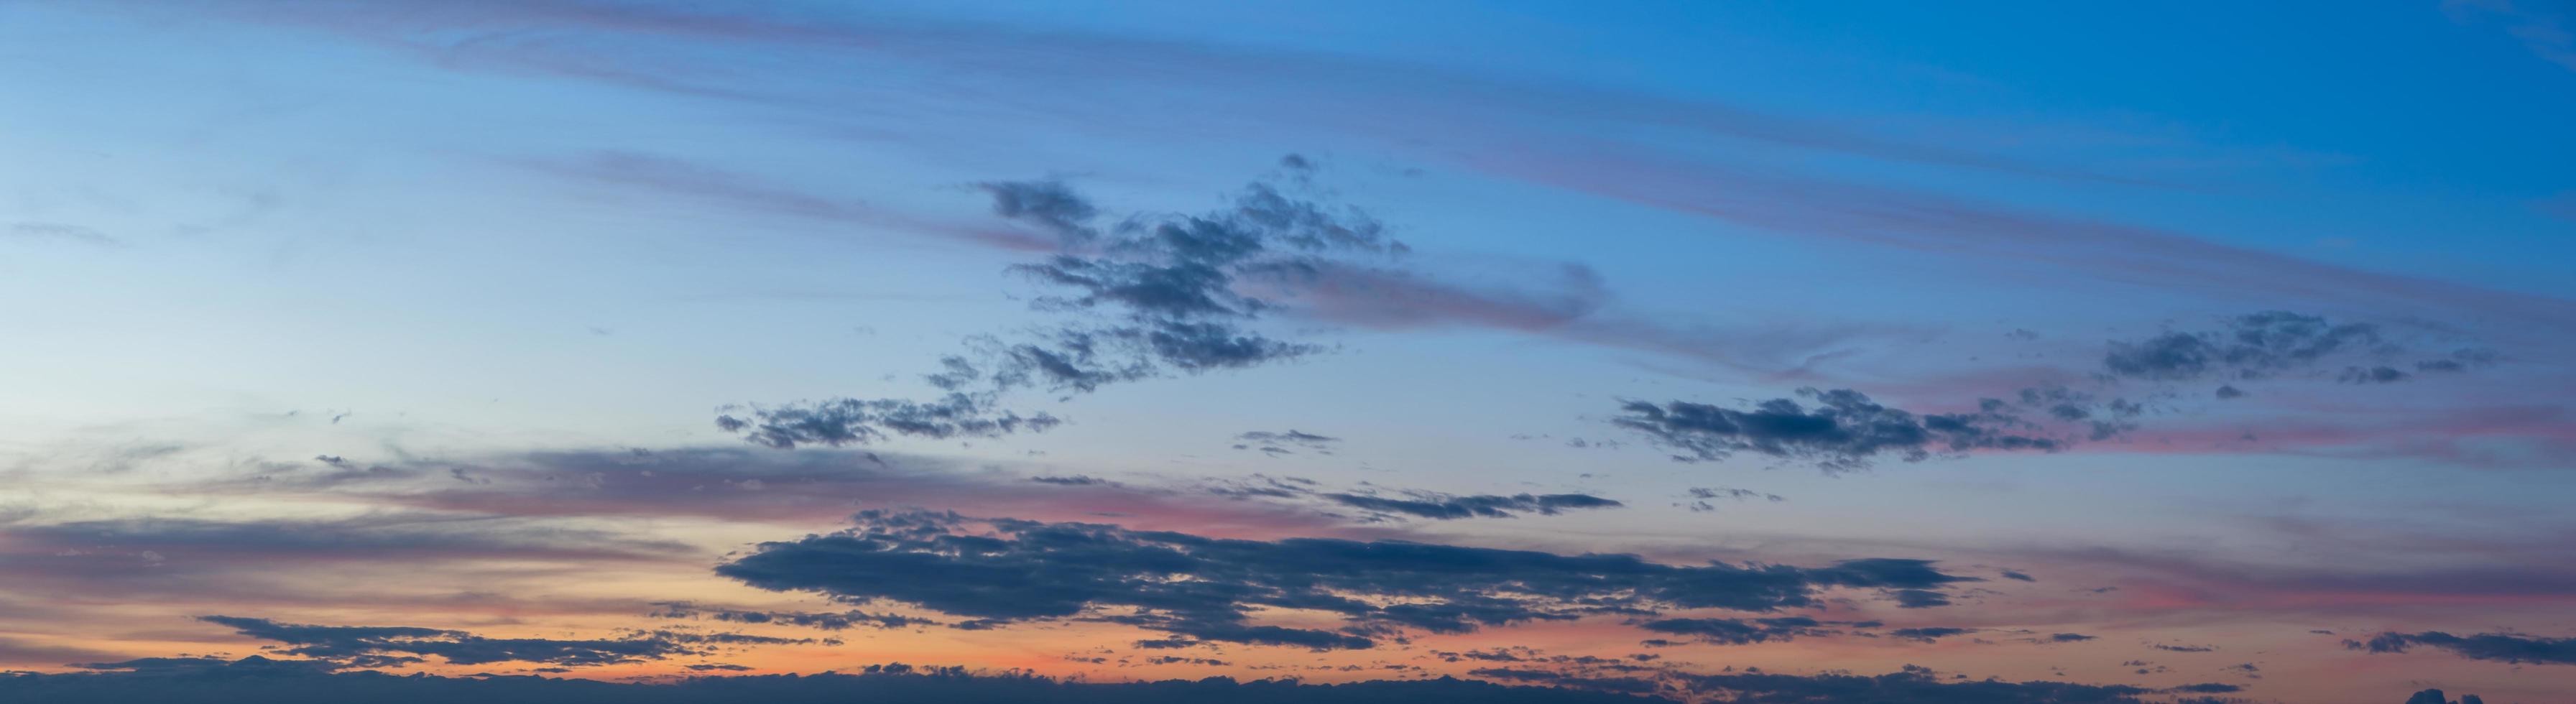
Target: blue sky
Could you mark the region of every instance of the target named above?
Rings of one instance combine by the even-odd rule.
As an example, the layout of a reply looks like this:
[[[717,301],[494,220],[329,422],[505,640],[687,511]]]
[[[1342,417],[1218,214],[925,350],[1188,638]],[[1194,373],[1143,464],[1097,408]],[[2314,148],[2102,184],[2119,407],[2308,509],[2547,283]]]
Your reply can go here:
[[[2561,698],[2576,596],[2567,562],[2576,283],[2562,273],[2576,243],[2576,8],[2506,1],[2154,5],[1839,3],[784,3],[739,7],[553,0],[526,3],[0,2],[0,297],[0,362],[24,371],[0,406],[0,517],[30,578],[0,583],[0,666],[32,670],[261,644],[194,616],[240,612],[281,622],[593,633],[638,626],[654,579],[706,604],[870,603],[937,615],[938,607],[830,582],[802,592],[708,570],[759,543],[849,528],[859,506],[1267,539],[1317,537],[1812,566],[1863,558],[1922,559],[1985,582],[1948,582],[1952,616],[1820,576],[1816,618],[1975,629],[1974,640],[1913,641],[1860,627],[1761,644],[1696,643],[1670,652],[1668,680],[1733,664],[1799,673],[1928,665],[1946,673],[2162,688],[2219,680],[2260,701],[2349,701],[2431,681],[2505,701]],[[733,655],[761,672],[811,672],[900,652],[1110,679],[1282,674],[1306,649],[1203,639],[1233,664],[1105,666],[1070,655],[1135,635],[1079,619],[1040,627],[1043,654],[1003,633],[937,630]],[[309,569],[371,575],[386,565],[247,538],[251,526],[388,532],[358,520],[488,526],[434,541],[436,586],[359,604],[300,581],[261,601],[244,585]],[[968,415],[1061,418],[1046,430],[925,434],[830,410],[837,399],[935,402],[942,357],[1037,380],[965,384]],[[1525,645],[1572,656],[1633,651],[1638,621],[1591,613],[1423,637],[1461,647]],[[1154,226],[1181,223],[1254,238],[1265,249],[1215,264],[1225,312],[1177,310],[1139,272],[1198,262]],[[1620,507],[1441,520],[1335,497],[1441,501],[1522,494],[1607,498]],[[229,567],[181,575],[65,566],[76,556],[179,557],[157,540],[224,555]],[[2544,655],[2513,662],[2435,640],[2343,641],[2436,632],[2530,640]],[[473,603],[489,562],[542,543],[557,562]],[[1096,389],[1029,362],[1024,350],[1080,351],[1068,333],[1097,339]],[[1151,339],[1188,323],[1273,352],[1214,359]],[[572,676],[652,677],[681,672],[679,656],[623,662]],[[1007,205],[1034,193],[1081,204],[1066,220]],[[1310,210],[1299,226],[1269,223],[1261,193]],[[1308,247],[1292,240],[1316,223],[1361,237]],[[639,562],[579,550],[650,544],[669,551]],[[1869,426],[1837,389],[1899,413]],[[1332,439],[1284,445],[1240,435],[1295,430]],[[2058,631],[2096,636],[2052,645],[2014,640]],[[613,456],[662,457],[651,475]]]

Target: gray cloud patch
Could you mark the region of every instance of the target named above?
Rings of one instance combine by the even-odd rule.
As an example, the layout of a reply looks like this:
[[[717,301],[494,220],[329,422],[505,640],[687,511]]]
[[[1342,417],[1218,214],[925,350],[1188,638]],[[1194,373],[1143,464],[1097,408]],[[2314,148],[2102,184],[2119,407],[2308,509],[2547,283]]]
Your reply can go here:
[[[2462,658],[2520,663],[2576,665],[2576,638],[2548,638],[2505,633],[2485,633],[2461,637],[2440,630],[2416,633],[2383,632],[2365,641],[2348,640],[2343,643],[2347,648],[2375,653],[2402,653],[2417,645],[2451,651]]]
[[[1628,400],[1612,423],[1643,433],[1687,461],[1722,460],[1746,452],[1815,464],[1832,472],[1866,467],[1881,455],[1917,462],[1941,454],[1956,454],[1974,450],[2053,451],[2063,448],[2064,441],[2034,433],[2031,424],[2010,413],[2005,403],[1989,399],[1977,413],[1919,414],[1882,406],[1857,391],[1804,388],[1797,393],[1815,405],[1811,406],[1786,398],[1763,401],[1746,410],[1682,401],[1659,404]]]
[[[1613,508],[1624,506],[1618,501],[1582,494],[1533,494],[1456,496],[1432,495],[1402,499],[1340,493],[1320,495],[1338,504],[1368,511],[1442,520],[1479,517],[1510,518],[1519,513],[1554,515],[1563,510]]]
[[[1114,526],[871,511],[857,516],[859,526],[837,533],[768,544],[718,567],[717,573],[766,590],[814,592],[856,605],[886,600],[994,622],[1078,619],[1135,625],[1191,640],[1281,645],[1318,649],[1367,648],[1410,631],[1463,634],[1488,626],[1609,614],[1640,615],[1675,609],[1725,609],[1759,612],[1816,605],[1818,590],[1838,587],[1923,592],[1970,579],[1941,573],[1924,560],[1856,559],[1825,567],[1658,564],[1629,555],[1567,555],[1414,543],[1305,538],[1270,541],[1210,538],[1174,532],[1126,530]],[[1338,614],[1345,624],[1331,631],[1258,624],[1259,611],[1296,608]]]
[[[1331,454],[1330,447],[1339,442],[1339,438],[1303,432],[1292,429],[1284,432],[1252,431],[1238,434],[1235,439],[1239,442],[1232,447],[1239,450],[1256,450],[1273,455],[1292,454],[1291,446],[1320,454]]]
[[[2342,352],[2367,350],[2385,344],[2380,327],[2367,323],[2335,323],[2323,317],[2282,311],[2266,311],[2225,318],[2219,330],[2199,332],[2170,332],[2135,342],[2113,342],[2103,361],[2104,370],[2117,377],[2156,380],[2189,380],[2207,378],[2256,378],[2307,366]]]
[[[471,665],[504,662],[531,662],[570,666],[592,666],[635,662],[709,653],[713,645],[767,645],[809,643],[813,641],[724,633],[707,634],[656,630],[615,639],[569,640],[526,638],[488,638],[461,631],[413,627],[335,626],[280,623],[269,619],[213,615],[198,619],[231,628],[245,636],[287,644],[282,653],[354,667],[383,667],[425,662],[425,656],[435,656],[455,665]]]

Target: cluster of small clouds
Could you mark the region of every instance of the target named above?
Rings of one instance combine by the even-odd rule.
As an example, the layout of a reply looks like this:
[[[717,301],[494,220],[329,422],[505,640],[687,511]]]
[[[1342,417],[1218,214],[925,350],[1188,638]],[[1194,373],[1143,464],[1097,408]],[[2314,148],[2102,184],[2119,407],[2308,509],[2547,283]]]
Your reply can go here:
[[[2265,311],[2222,318],[2213,330],[2166,332],[2140,340],[2108,342],[2090,389],[2054,384],[2022,388],[2000,398],[1978,399],[1970,412],[1918,413],[1881,405],[1855,389],[1801,388],[1795,398],[1775,398],[1736,408],[1688,401],[1623,400],[1613,424],[1640,433],[1686,462],[1723,460],[1744,453],[1813,465],[1832,473],[1862,468],[1885,456],[1912,462],[1973,452],[2060,451],[2081,443],[2111,440],[2139,427],[2140,419],[2157,411],[2148,403],[2120,392],[2130,384],[2219,383],[2211,395],[2223,401],[2250,395],[2240,385],[2308,371],[2341,359],[2399,359],[2412,348],[2382,326],[2284,311]],[[2497,362],[2498,354],[2482,347],[2461,347],[2441,356],[2414,362],[2410,373],[2382,360],[2345,366],[2334,378],[2347,384],[2382,384],[2408,380],[2422,374],[2463,372]]]
[[[1054,234],[1062,249],[1044,261],[1014,265],[1011,270],[1055,292],[1034,298],[1031,307],[1065,320],[1014,340],[986,335],[970,340],[967,352],[942,358],[943,370],[924,378],[946,394],[935,400],[845,398],[749,409],[718,416],[717,427],[770,447],[865,444],[899,435],[924,438],[988,437],[1053,428],[1062,420],[1042,413],[1023,416],[1000,406],[1008,394],[1028,388],[1077,395],[1111,384],[1163,376],[1252,367],[1324,351],[1322,345],[1274,338],[1253,326],[1279,302],[1257,290],[1294,291],[1351,256],[1396,256],[1408,249],[1386,235],[1384,225],[1366,213],[1290,196],[1271,182],[1249,184],[1225,208],[1194,215],[1136,214],[1114,220],[1059,180],[977,184],[992,200],[994,214]],[[1303,159],[1288,165],[1302,172]]]

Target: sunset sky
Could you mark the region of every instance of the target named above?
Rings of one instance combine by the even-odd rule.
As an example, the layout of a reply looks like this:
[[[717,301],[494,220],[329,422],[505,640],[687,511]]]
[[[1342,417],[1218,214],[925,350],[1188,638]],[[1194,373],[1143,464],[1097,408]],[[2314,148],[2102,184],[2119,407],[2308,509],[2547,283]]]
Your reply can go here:
[[[311,683],[368,671],[645,681],[939,665],[1098,683],[1224,677],[1333,683],[1444,677],[1684,700],[1833,701],[1840,686],[1899,701],[2387,702],[2433,687],[2499,704],[2576,701],[2576,5],[2538,0],[2271,3],[871,2],[0,0],[0,480],[0,671],[0,688],[188,676],[285,660]]]

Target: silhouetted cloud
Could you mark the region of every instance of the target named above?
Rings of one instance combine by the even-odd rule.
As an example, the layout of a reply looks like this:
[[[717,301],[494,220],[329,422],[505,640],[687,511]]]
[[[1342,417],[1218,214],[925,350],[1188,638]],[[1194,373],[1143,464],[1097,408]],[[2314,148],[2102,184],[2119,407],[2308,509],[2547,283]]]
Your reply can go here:
[[[461,631],[415,627],[333,626],[283,623],[261,618],[210,615],[198,619],[232,628],[243,635],[287,644],[278,652],[356,667],[383,667],[425,662],[425,656],[436,656],[451,664],[470,665],[504,662],[533,662],[576,667],[625,663],[710,653],[709,645],[724,644],[758,645],[800,644],[814,641],[739,634],[662,631],[642,632],[618,639],[566,640],[532,638],[488,638]]]
[[[1940,638],[1971,633],[1977,629],[1950,627],[1917,627],[1893,629],[1886,633],[1893,637],[1921,642],[1932,642]]]
[[[872,613],[856,610],[837,612],[765,611],[701,606],[690,602],[658,602],[661,608],[650,614],[657,617],[676,619],[708,618],[720,621],[751,624],[776,624],[813,628],[829,631],[845,630],[856,627],[880,629],[898,629],[918,626],[941,625],[936,621],[887,613]]]
[[[2549,638],[2506,633],[2484,633],[2463,637],[2440,631],[2428,631],[2416,633],[2383,632],[2365,641],[2348,640],[2343,643],[2349,649],[2380,653],[2402,653],[2414,646],[2431,647],[2450,651],[2462,658],[2522,663],[2576,665],[2576,638]]]
[[[2213,686],[2236,690],[2234,685],[2195,685],[2163,690],[2120,684],[2084,684],[2044,681],[2011,682],[1994,679],[1945,678],[1929,668],[1908,665],[1899,671],[1875,676],[1835,673],[1808,675],[1763,672],[1753,667],[1740,672],[1709,674],[1669,670],[1643,671],[1576,666],[1495,668],[1476,671],[1477,676],[1615,693],[1654,693],[1690,701],[1724,701],[1739,704],[1817,704],[1829,702],[1903,702],[1925,704],[2133,704],[2149,701],[2144,696],[2169,693],[2196,693],[2195,687]]]
[[[1614,423],[1646,434],[1660,444],[1680,452],[1675,458],[1689,461],[1720,460],[1745,452],[1814,464],[1831,472],[1863,468],[1883,454],[1911,462],[1974,450],[2053,451],[2064,447],[2063,441],[2033,433],[2029,423],[2010,413],[2006,403],[1989,399],[1976,413],[1918,414],[1879,405],[1857,391],[1804,388],[1797,393],[1816,405],[1811,408],[1787,397],[1765,401],[1744,410],[1678,400],[1660,405],[1642,401],[1626,401]]]
[[[1729,565],[1671,566],[1626,555],[1565,555],[1428,544],[1303,538],[1268,541],[1210,538],[1174,532],[1129,530],[1105,525],[966,518],[952,514],[870,511],[857,516],[858,526],[838,533],[769,544],[717,567],[717,573],[766,590],[814,592],[853,604],[888,601],[997,622],[1082,619],[1128,624],[1198,640],[1283,645],[1321,649],[1374,647],[1377,638],[1415,630],[1456,633],[1527,621],[1707,608],[1758,612],[1815,605],[1818,590],[1836,587],[1921,592],[1972,579],[1940,573],[1924,560],[1854,559],[1823,568]],[[1305,609],[1339,614],[1345,627],[1327,631],[1254,624],[1264,609]]]
[[[523,676],[395,676],[374,672],[326,672],[334,666],[310,660],[277,660],[256,656],[228,662],[208,657],[113,663],[122,671],[58,674],[0,673],[0,699],[61,704],[231,704],[242,702],[269,704],[446,704],[457,702],[488,704],[835,704],[858,701],[894,704],[973,702],[996,704],[1177,704],[1219,701],[1240,704],[1405,704],[1434,701],[1469,701],[1502,704],[1637,704],[1638,698],[1564,689],[1507,685],[1449,678],[1407,681],[1377,680],[1337,684],[1311,684],[1289,680],[1238,681],[1231,678],[1115,683],[1060,681],[1019,671],[973,672],[960,667],[929,667],[900,664],[869,665],[853,673],[757,676],[706,676],[659,682],[615,682]]]
[[[1476,518],[1511,518],[1523,513],[1553,515],[1569,510],[1622,508],[1625,504],[1616,500],[1585,494],[1459,495],[1415,489],[1390,489],[1364,482],[1357,488],[1340,491],[1324,490],[1312,479],[1254,474],[1240,480],[1213,479],[1206,492],[1231,499],[1316,500],[1335,507],[1354,508],[1364,512],[1362,520],[1372,522],[1410,518],[1445,520]]]
[[[1688,636],[1702,642],[1731,645],[1739,645],[1777,640],[1784,641],[1797,637],[1830,635],[1837,631],[1821,628],[1824,624],[1810,617],[1780,617],[1755,619],[1707,618],[1682,618],[1650,620],[1637,624],[1641,629],[1661,633]]]
[[[1413,498],[1392,498],[1341,493],[1319,495],[1338,504],[1368,511],[1442,520],[1478,517],[1509,518],[1519,513],[1532,512],[1553,516],[1563,510],[1613,508],[1622,507],[1622,502],[1583,494],[1533,494],[1452,496],[1433,494],[1418,494]]]

